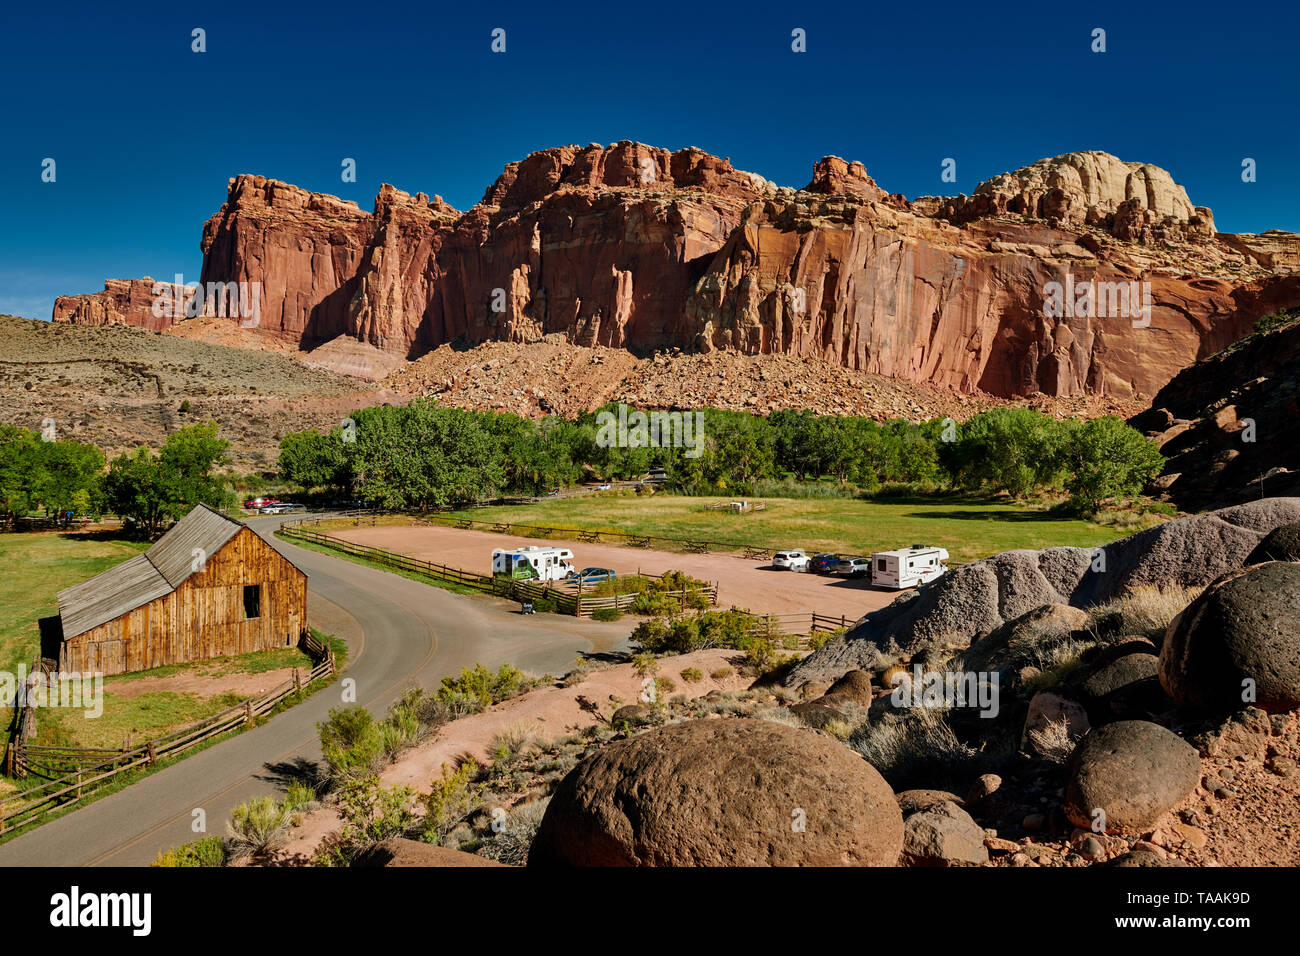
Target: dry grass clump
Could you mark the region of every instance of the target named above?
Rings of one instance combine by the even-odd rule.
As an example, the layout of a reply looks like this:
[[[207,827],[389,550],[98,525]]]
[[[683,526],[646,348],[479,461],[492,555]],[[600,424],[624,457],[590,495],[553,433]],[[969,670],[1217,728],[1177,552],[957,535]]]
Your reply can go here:
[[[1095,626],[1104,633],[1140,635],[1159,640],[1172,619],[1201,594],[1203,587],[1185,587],[1175,584],[1159,585],[1138,585],[1122,596],[1088,609]]]
[[[1031,730],[1028,736],[1032,749],[1039,755],[1052,763],[1065,764],[1073,752],[1078,738],[1071,733],[1068,720],[1063,719],[1048,722],[1044,727]]]
[[[879,720],[861,726],[850,738],[849,745],[877,769],[896,791],[916,786],[931,787],[941,786],[943,782],[967,779],[977,774],[982,753],[959,739],[949,723],[945,708],[919,707],[882,715]]]

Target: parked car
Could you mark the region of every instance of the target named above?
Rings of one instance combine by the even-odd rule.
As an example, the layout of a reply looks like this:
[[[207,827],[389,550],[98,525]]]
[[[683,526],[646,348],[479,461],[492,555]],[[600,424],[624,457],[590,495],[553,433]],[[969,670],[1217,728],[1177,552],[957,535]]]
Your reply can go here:
[[[279,500],[272,498],[259,496],[249,499],[244,502],[244,508],[248,510],[258,510],[265,506],[271,505],[280,504]]]
[[[612,569],[595,567],[588,567],[570,574],[568,578],[571,582],[589,584],[616,579],[616,573]]]
[[[870,559],[863,557],[846,557],[837,564],[835,572],[852,578],[870,577],[872,564]]]
[[[801,550],[778,551],[774,556],[772,562],[772,568],[783,569],[794,571],[807,571],[809,567],[809,557]]]
[[[596,491],[608,491],[612,490],[611,484],[606,483],[598,485]]]
[[[841,555],[830,553],[822,553],[813,556],[810,560],[809,566],[809,570],[818,574],[834,574],[841,560]]]

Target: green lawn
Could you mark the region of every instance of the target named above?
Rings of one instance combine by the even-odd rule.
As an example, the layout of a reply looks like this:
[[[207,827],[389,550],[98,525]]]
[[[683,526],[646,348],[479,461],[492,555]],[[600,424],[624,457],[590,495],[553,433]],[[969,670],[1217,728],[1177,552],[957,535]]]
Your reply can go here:
[[[85,580],[145,550],[147,543],[90,535],[66,535],[59,533],[0,533],[0,670],[13,671],[19,663],[30,664],[39,649],[38,618],[58,614],[57,591]]]
[[[455,513],[466,518],[587,530],[605,530],[708,540],[734,545],[864,554],[922,543],[946,548],[955,564],[1013,549],[1067,545],[1091,547],[1131,533],[1112,526],[1050,514],[1046,508],[1007,501],[964,498],[885,500],[818,499],[763,499],[767,509],[745,515],[709,509],[722,500],[658,494],[650,498],[626,496],[586,496],[521,505],[469,509]]]

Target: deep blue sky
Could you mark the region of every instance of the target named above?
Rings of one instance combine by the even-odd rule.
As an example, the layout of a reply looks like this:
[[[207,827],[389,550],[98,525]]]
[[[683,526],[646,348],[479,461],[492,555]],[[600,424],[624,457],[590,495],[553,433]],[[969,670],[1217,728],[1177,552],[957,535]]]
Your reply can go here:
[[[1046,156],[1092,147],[1168,168],[1196,203],[1213,208],[1220,231],[1300,230],[1300,90],[1293,51],[1300,18],[1292,4],[1230,4],[1200,11],[1188,3],[987,4],[933,0],[898,4],[538,3],[389,4],[373,2],[301,6],[201,4],[184,13],[165,5],[8,4],[0,19],[0,311],[48,319],[55,294],[98,291],[105,277],[199,277],[201,225],[223,202],[229,176],[250,171],[341,196],[369,209],[381,182],[441,195],[460,209],[473,205],[505,163],[547,146],[632,139],[666,147],[699,146],[784,185],[805,186],[815,160],[831,153],[862,161],[882,187],[911,196],[970,192],[981,180]],[[490,53],[490,30],[507,29],[507,53]],[[344,156],[359,162],[355,185],[339,180]],[[790,52],[792,28],[807,30],[808,53]],[[1092,28],[1107,29],[1107,53],[1090,52]],[[190,52],[193,27],[207,29],[207,53]],[[940,182],[940,162],[955,157],[958,182]],[[1258,161],[1258,182],[1241,182],[1242,158]],[[45,156],[57,161],[57,183],[39,179]]]

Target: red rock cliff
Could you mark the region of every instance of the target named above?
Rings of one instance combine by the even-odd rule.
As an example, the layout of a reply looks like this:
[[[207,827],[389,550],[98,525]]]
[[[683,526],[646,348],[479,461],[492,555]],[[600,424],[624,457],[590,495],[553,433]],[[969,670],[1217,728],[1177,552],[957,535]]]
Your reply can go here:
[[[1244,335],[1258,315],[1300,303],[1300,236],[1275,231],[1259,236],[1216,235],[1210,210],[1194,206],[1165,170],[1096,152],[1066,154],[993,178],[968,197],[905,199],[879,188],[861,164],[826,156],[804,190],[781,188],[695,148],[673,152],[625,142],[543,150],[509,166],[468,213],[384,186],[371,214],[334,197],[249,175],[231,180],[229,199],[203,229],[203,282],[261,281],[261,331],[312,346],[343,335],[410,357],[454,339],[528,342],[555,332],[578,344],[815,355],[848,367],[999,395],[1103,393],[1150,396],[1182,368]],[[1076,286],[1093,280],[1113,290],[1144,282],[1151,309],[1143,315],[1082,308],[1050,319],[1043,312],[1053,284]],[[91,315],[96,309],[59,300],[66,316]]]

